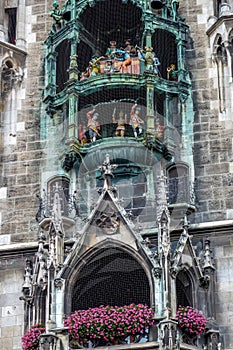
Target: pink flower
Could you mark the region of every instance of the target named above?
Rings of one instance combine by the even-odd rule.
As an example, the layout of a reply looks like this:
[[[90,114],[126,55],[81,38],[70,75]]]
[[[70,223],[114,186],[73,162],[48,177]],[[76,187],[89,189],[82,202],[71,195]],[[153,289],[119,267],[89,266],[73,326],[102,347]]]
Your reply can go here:
[[[205,332],[206,328],[207,321],[205,316],[200,312],[196,309],[195,309],[190,306],[185,307],[181,306],[180,305],[177,311],[176,316],[179,325],[181,329],[183,329],[191,334],[195,334],[196,335],[201,334]]]
[[[135,334],[140,334],[144,335],[148,329],[154,322],[154,315],[153,310],[146,305],[140,304],[137,305],[131,304],[132,305],[119,307],[115,306],[104,306],[102,305],[98,308],[91,308],[87,310],[79,310],[66,317],[64,324],[69,328],[69,335],[75,339],[78,339],[81,344],[85,343],[92,339],[98,339],[103,342],[110,343],[119,338],[123,338]]]

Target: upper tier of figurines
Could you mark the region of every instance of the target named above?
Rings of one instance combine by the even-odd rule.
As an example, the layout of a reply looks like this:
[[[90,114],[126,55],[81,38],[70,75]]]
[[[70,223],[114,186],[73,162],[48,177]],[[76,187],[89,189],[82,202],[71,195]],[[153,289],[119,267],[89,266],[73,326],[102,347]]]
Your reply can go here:
[[[140,67],[140,63],[143,63],[143,71],[160,76],[159,66],[161,65],[159,59],[151,46],[147,46],[143,49],[136,45],[135,46],[131,45],[130,39],[126,39],[123,47],[118,48],[117,44],[115,40],[110,40],[110,46],[106,49],[105,55],[101,56],[93,55],[89,63],[84,72],[82,72],[80,77],[80,81],[87,79],[87,78],[104,74],[121,73],[140,74],[141,70]],[[178,73],[174,64],[171,64],[167,69],[167,79],[169,80],[178,81]]]

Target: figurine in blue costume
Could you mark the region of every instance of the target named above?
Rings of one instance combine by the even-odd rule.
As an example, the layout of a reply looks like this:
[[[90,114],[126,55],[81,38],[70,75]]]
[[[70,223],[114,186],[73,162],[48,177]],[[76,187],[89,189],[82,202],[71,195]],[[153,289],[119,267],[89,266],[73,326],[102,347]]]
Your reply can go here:
[[[128,69],[127,68],[130,64],[131,66],[131,61],[130,54],[122,49],[116,49],[114,53],[118,61],[122,62],[118,68],[119,69],[123,68],[122,69],[124,73],[127,73]]]

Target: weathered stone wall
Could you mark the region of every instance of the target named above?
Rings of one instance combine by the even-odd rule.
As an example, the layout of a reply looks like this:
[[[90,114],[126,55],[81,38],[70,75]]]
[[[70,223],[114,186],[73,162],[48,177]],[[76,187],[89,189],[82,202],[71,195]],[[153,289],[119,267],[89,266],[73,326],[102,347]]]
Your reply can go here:
[[[19,299],[22,294],[22,289],[26,255],[25,245],[21,250],[20,242],[29,242],[37,240],[38,226],[35,221],[35,215],[39,204],[36,194],[40,193],[41,173],[40,169],[44,155],[44,144],[40,139],[40,111],[43,92],[43,43],[51,26],[51,20],[49,16],[52,1],[46,1],[26,0],[26,8],[21,9],[25,15],[26,31],[25,43],[26,61],[22,82],[8,96],[1,105],[1,115],[0,148],[1,152],[0,169],[0,247],[1,251],[0,270],[0,348],[6,350],[22,350],[21,338],[24,332],[24,302]],[[12,253],[13,245],[16,251]],[[13,58],[16,55],[13,50]]]
[[[233,279],[232,275],[233,255],[233,242],[230,232],[222,234],[220,227],[226,225],[222,222],[217,229],[215,221],[233,219],[233,199],[232,134],[232,124],[229,113],[224,115],[219,113],[219,109],[216,68],[212,59],[212,52],[207,34],[209,16],[213,15],[212,3],[208,0],[181,1],[180,10],[190,28],[187,55],[187,65],[191,75],[195,113],[194,136],[194,149],[195,175],[197,179],[197,211],[191,219],[193,224],[208,222],[214,229],[208,231],[208,236],[213,243],[216,267],[216,315],[221,331],[224,335],[225,349],[233,349],[233,331],[232,326],[233,316]],[[51,27],[51,20],[49,16],[52,1],[26,0],[26,66],[22,83],[17,91],[18,101],[14,108],[14,119],[10,121],[17,136],[9,136],[11,129],[9,125],[10,111],[11,96],[2,108],[1,119],[0,148],[1,152],[0,171],[0,244],[3,248],[16,243],[36,241],[38,226],[34,219],[39,204],[35,194],[40,193],[43,176],[42,172],[52,175],[59,166],[56,158],[60,148],[56,147],[59,143],[51,148],[51,143],[41,139],[40,111],[43,107],[42,103],[44,82],[43,69],[43,43]],[[19,300],[23,283],[24,265],[25,258],[21,249],[17,255],[0,260],[0,291],[1,333],[0,348],[6,350],[17,350],[21,349],[20,339],[23,332],[23,302]],[[56,137],[56,127],[50,131],[51,138]],[[51,120],[47,127],[53,128]],[[206,232],[203,227],[203,232],[206,237]]]
[[[220,114],[219,107],[219,97],[217,71],[216,63],[213,58],[214,46],[209,44],[213,42],[207,34],[210,24],[210,19],[214,14],[212,1],[197,1],[188,6],[188,1],[180,4],[187,22],[190,27],[190,40],[188,44],[189,48],[187,52],[188,58],[187,64],[191,74],[195,114],[194,133],[194,155],[196,183],[197,207],[198,210],[194,218],[194,222],[213,221],[231,219],[233,214],[232,209],[232,167],[231,163],[232,155],[232,130],[231,109],[226,107],[226,111]],[[232,79],[227,75],[226,79],[229,79],[229,83],[228,88],[232,89]],[[229,74],[229,68],[225,68],[225,74]],[[221,27],[218,32],[224,31]]]
[[[232,174],[232,139],[233,127],[231,117],[231,108],[226,108],[226,113],[219,113],[219,96],[216,64],[213,58],[214,47],[209,44],[214,41],[207,36],[206,32],[210,26],[209,19],[213,14],[212,2],[196,0],[188,7],[188,1],[180,4],[190,28],[190,38],[187,63],[191,74],[195,112],[194,135],[194,155],[197,196],[197,211],[191,220],[196,224],[206,222],[211,223],[207,234],[203,227],[203,235],[210,238],[214,252],[216,270],[215,274],[216,280],[216,319],[220,326],[220,330],[223,335],[224,342],[223,347],[227,349],[233,349],[233,339],[232,318],[233,313],[232,302],[233,298],[232,291],[233,281],[232,274],[233,254],[231,233],[219,232],[215,222],[219,221],[219,227],[224,226],[222,220],[226,220],[231,225],[232,213],[232,193],[233,189]],[[227,77],[230,89],[232,89],[232,78]],[[226,35],[221,27],[219,31]]]

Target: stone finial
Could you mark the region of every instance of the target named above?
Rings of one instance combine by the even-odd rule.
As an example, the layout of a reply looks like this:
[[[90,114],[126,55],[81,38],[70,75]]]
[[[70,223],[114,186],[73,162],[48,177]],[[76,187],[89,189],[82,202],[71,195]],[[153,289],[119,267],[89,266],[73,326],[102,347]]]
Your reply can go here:
[[[204,245],[205,243],[204,250],[204,261],[203,268],[206,273],[208,271],[206,270],[212,269],[210,270],[215,270],[215,266],[214,268],[213,264],[210,247],[210,240],[208,239],[206,239]]]
[[[158,178],[157,183],[158,190],[157,199],[157,216],[158,220],[161,220],[162,212],[163,214],[165,207],[166,209],[168,204],[167,201],[167,179],[164,175],[162,170],[161,172],[161,174]]]

